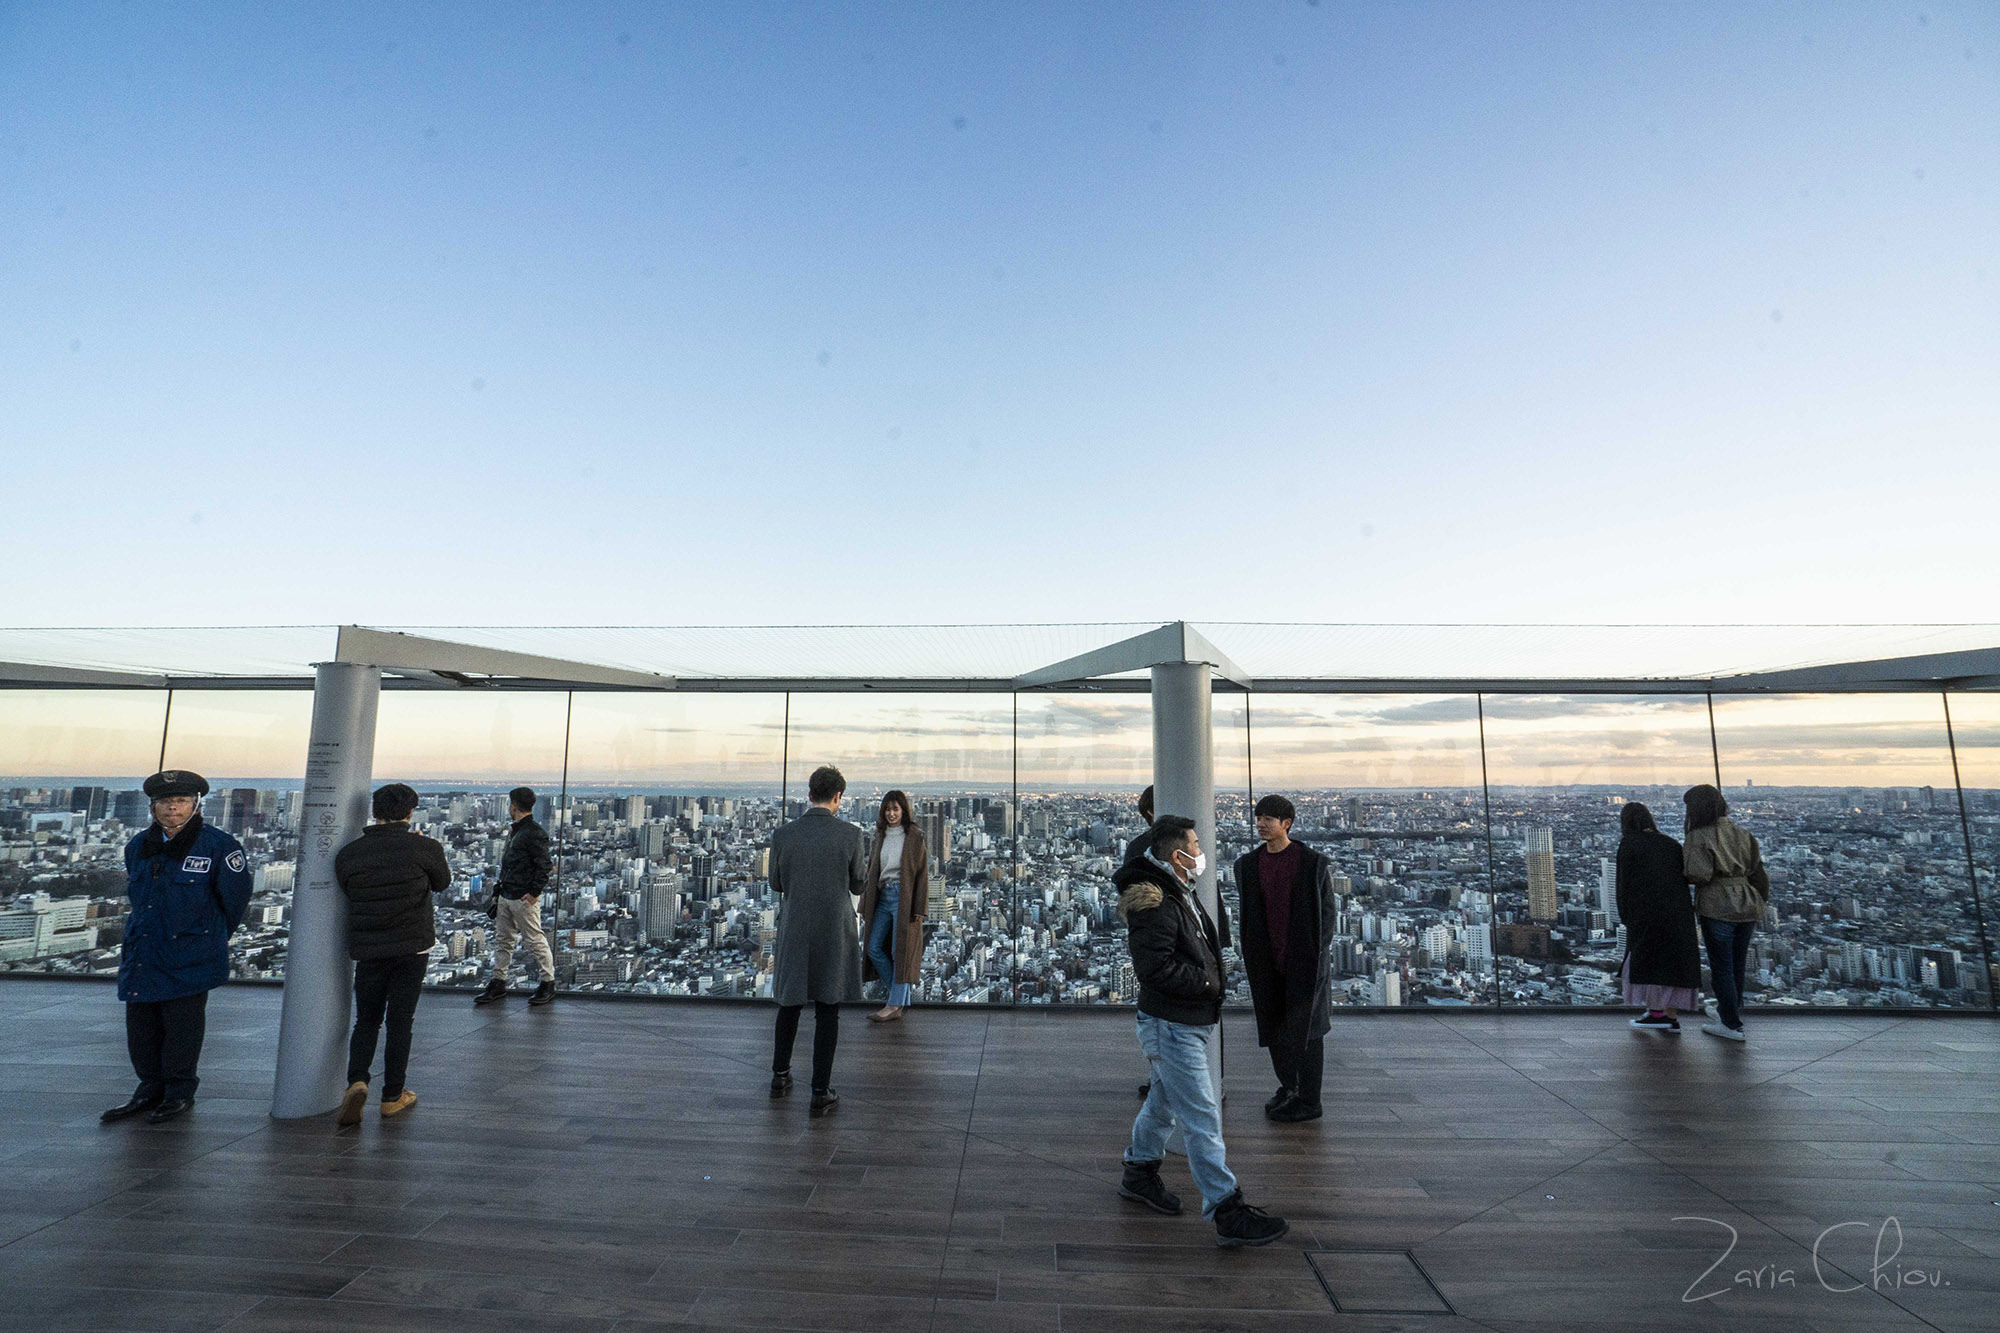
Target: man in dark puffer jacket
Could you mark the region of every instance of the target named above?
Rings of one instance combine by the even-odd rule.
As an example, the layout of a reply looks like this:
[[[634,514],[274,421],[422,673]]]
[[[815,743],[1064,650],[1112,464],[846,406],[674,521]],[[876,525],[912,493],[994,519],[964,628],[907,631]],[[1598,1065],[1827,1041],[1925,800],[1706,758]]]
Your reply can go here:
[[[448,887],[451,876],[442,845],[408,827],[419,800],[413,788],[395,782],[375,792],[372,809],[377,821],[336,855],[335,873],[350,910],[350,953],[355,962],[356,1020],[350,1043],[349,1087],[343,1098],[338,1123],[351,1126],[361,1120],[377,1038],[386,1014],[388,1026],[381,1114],[388,1118],[415,1106],[417,1098],[404,1086],[414,1017],[430,951],[436,941],[432,895]]]
[[[1149,846],[1114,873],[1113,883],[1120,891],[1118,910],[1128,927],[1128,946],[1138,984],[1138,1038],[1154,1074],[1124,1157],[1120,1194],[1163,1214],[1178,1215],[1182,1205],[1159,1178],[1169,1131],[1177,1121],[1184,1132],[1189,1169],[1203,1197],[1203,1215],[1214,1220],[1219,1244],[1226,1247],[1267,1245],[1286,1234],[1288,1223],[1248,1204],[1227,1166],[1220,1107],[1208,1062],[1208,1047],[1220,1022],[1224,980],[1221,956],[1227,932],[1208,917],[1190,888],[1207,866],[1192,819],[1166,814],[1153,823]]]

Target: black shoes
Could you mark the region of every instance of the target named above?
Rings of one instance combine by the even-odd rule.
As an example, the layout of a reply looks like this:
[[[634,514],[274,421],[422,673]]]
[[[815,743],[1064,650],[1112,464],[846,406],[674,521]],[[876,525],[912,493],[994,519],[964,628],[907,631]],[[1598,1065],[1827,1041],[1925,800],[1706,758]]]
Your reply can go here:
[[[1267,1115],[1277,1110],[1279,1106],[1292,1097],[1293,1093],[1289,1087],[1281,1086],[1267,1101],[1264,1108]]]
[[[100,1122],[106,1124],[114,1123],[142,1113],[150,1111],[161,1104],[162,1098],[135,1093],[127,1102],[104,1111],[100,1116]]]
[[[1305,1102],[1293,1094],[1274,1107],[1267,1109],[1267,1117],[1277,1123],[1297,1123],[1321,1118],[1323,1114],[1321,1106]]]
[[[530,1006],[537,1007],[546,1005],[552,1002],[555,997],[556,992],[552,981],[541,981],[529,1001]]]
[[[1151,1081],[1138,1086],[1138,1096],[1141,1101],[1145,1101],[1149,1098],[1152,1086]]]
[[[839,1092],[830,1088],[823,1092],[814,1092],[809,1107],[809,1115],[816,1118],[833,1112],[837,1109],[839,1102]]]
[[[1179,1198],[1167,1190],[1159,1175],[1161,1161],[1155,1160],[1146,1162],[1124,1162],[1123,1177],[1119,1190],[1121,1196],[1141,1203],[1157,1212],[1168,1215],[1179,1215],[1182,1210]]]
[[[169,1098],[162,1101],[151,1110],[147,1117],[147,1124],[159,1124],[172,1120],[192,1109],[194,1102],[192,1098]]]
[[[1225,1247],[1250,1247],[1266,1245],[1283,1237],[1290,1230],[1286,1222],[1244,1202],[1242,1192],[1238,1190],[1217,1206],[1213,1214],[1219,1245]]]
[[[474,1002],[476,1006],[482,1007],[503,999],[507,993],[506,982],[495,978],[489,982],[484,990],[475,996]]]
[[[793,1081],[791,1073],[787,1071],[773,1073],[770,1088],[770,1096],[774,1099],[779,1099],[788,1095],[791,1089]]]

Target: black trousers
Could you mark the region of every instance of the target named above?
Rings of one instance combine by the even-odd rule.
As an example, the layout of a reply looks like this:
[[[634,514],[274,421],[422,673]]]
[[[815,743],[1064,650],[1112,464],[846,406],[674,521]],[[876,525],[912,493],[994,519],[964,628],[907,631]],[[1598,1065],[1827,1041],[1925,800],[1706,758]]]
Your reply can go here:
[[[198,1085],[197,1067],[205,1036],[205,1012],[208,994],[204,992],[161,1002],[127,1002],[126,1021],[129,1055],[139,1082],[138,1095],[151,1099],[193,1099]]]
[[[392,958],[360,961],[355,964],[356,1020],[350,1042],[348,1082],[368,1083],[378,1034],[386,1015],[388,1027],[382,1096],[390,1101],[403,1093],[412,1038],[413,1020],[427,966],[427,952]]]
[[[839,1008],[837,1004],[814,1002],[815,1026],[811,1088],[814,1093],[824,1093],[829,1089],[839,1030]],[[773,1073],[789,1071],[803,1005],[778,1007]]]
[[[1273,1041],[1269,1047],[1273,1066],[1281,1085],[1309,1105],[1318,1106],[1321,1100],[1324,1051],[1323,1037],[1302,1041]],[[1260,1008],[1268,1004],[1271,1010],[1282,1013],[1289,1009],[1293,1001],[1304,1001],[1306,997],[1292,995],[1286,986],[1284,977],[1280,975],[1267,982],[1263,993],[1257,996]]]
[[[1300,1043],[1276,1042],[1269,1048],[1273,1066],[1281,1084],[1307,1105],[1318,1107],[1321,1101],[1324,1054],[1324,1037],[1319,1037]]]

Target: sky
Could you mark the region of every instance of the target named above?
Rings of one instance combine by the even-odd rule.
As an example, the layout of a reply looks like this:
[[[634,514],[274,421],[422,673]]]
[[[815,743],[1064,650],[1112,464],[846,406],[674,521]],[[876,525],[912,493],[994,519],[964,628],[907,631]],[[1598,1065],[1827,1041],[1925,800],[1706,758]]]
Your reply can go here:
[[[2000,586],[2000,317],[2000,7],[1982,4],[1074,4],[112,5],[0,3],[0,427],[12,576],[0,618],[14,625],[915,623],[1107,620],[1886,622],[1987,620]]]
[[[1134,791],[1152,780],[1151,708],[1145,695],[1018,695],[990,694],[864,695],[800,694],[780,695],[384,691],[379,704],[373,780],[557,788],[565,776],[575,791],[802,789],[814,767],[837,764],[859,797],[892,786],[923,792]],[[1247,729],[1243,694],[1219,694],[1214,703],[1215,782],[1219,790],[1293,791],[1419,789],[1478,790],[1484,778],[1496,786],[1609,787],[1633,795],[1714,780],[1718,763],[1724,785],[1953,789],[1955,772],[1938,694],[1718,697],[1712,738],[1702,696],[1256,695],[1252,696]],[[307,691],[175,691],[170,714],[163,691],[0,691],[0,780],[100,780],[131,786],[161,764],[203,772],[215,784],[302,780],[313,697]],[[2000,693],[1954,694],[1950,708],[1965,787],[2000,790]]]

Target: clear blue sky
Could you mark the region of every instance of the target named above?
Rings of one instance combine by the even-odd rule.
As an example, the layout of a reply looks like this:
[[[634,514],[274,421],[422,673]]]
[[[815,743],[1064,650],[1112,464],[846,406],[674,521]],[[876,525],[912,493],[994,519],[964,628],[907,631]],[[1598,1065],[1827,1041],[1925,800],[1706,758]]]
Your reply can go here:
[[[0,5],[0,491],[6,496],[7,623],[739,623],[1242,618],[1329,620],[1981,620],[2000,602],[2000,5],[1362,4],[1266,4]]]

